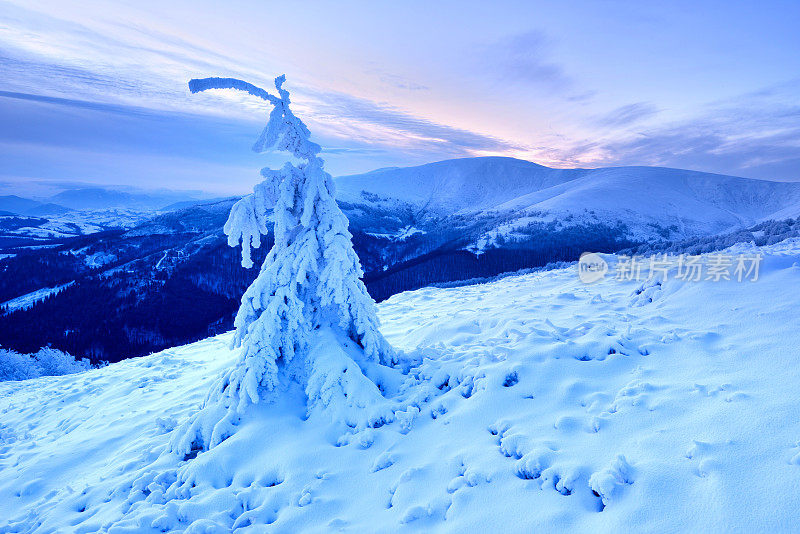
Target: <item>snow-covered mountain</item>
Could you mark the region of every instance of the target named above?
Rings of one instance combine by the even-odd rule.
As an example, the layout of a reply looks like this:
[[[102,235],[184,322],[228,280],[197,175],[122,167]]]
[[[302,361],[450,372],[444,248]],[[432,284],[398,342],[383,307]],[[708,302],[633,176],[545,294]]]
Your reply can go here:
[[[415,167],[383,169],[360,175],[337,178],[338,197],[342,200],[355,203],[371,202],[386,205],[394,201],[414,206],[419,217],[428,214],[440,215],[501,213],[507,216],[493,231],[507,236],[524,231],[524,227],[532,222],[570,219],[572,225],[600,222],[610,224],[623,223],[629,227],[631,237],[647,240],[666,233],[673,238],[715,234],[775,217],[786,218],[800,213],[800,183],[773,182],[676,169],[652,167],[625,167],[590,169],[553,169],[522,160],[499,157],[485,157],[450,160]]]
[[[760,249],[739,245],[728,255],[764,253],[757,281],[680,281],[672,277],[660,284],[617,281],[613,276],[590,286],[581,283],[574,268],[510,277],[489,284],[450,289],[427,289],[397,295],[378,306],[386,337],[419,363],[382,378],[383,392],[397,411],[385,425],[356,432],[318,417],[307,418],[303,391],[289,386],[276,404],[258,406],[231,438],[191,459],[168,454],[169,433],[198,409],[217,375],[234,361],[229,334],[79,374],[0,383],[0,532],[231,532],[472,532],[476,531],[541,532],[791,532],[800,521],[800,357],[800,332],[789,318],[800,305],[800,241],[795,239]]]
[[[382,197],[393,198],[424,207],[430,210],[446,212],[491,210],[515,198],[573,180],[585,174],[585,170],[556,170],[523,160],[501,157],[482,157],[448,160],[414,167],[381,169],[364,174],[336,178],[337,193],[343,200],[356,201],[361,191],[366,191]]]

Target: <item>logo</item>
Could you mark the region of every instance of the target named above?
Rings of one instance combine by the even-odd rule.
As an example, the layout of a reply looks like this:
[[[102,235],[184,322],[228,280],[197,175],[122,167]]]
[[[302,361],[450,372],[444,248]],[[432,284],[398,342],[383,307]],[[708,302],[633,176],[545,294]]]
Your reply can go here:
[[[578,272],[579,278],[583,283],[590,284],[602,280],[610,269],[607,263],[598,253],[583,253],[580,257],[578,264]]]

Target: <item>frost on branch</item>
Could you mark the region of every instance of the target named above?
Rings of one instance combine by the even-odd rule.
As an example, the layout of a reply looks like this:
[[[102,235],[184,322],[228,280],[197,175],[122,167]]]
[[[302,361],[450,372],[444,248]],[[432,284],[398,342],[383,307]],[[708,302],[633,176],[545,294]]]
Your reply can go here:
[[[326,411],[353,428],[392,417],[382,411],[383,399],[378,387],[363,374],[367,367],[395,364],[395,353],[381,335],[375,305],[361,280],[363,272],[353,247],[347,219],[335,202],[333,179],[323,168],[319,145],[311,142],[309,129],[291,112],[289,94],[283,87],[284,75],[275,80],[278,97],[244,81],[228,78],[211,78],[189,82],[192,93],[212,89],[239,89],[261,98],[274,105],[267,125],[252,149],[259,153],[272,149],[287,151],[302,162],[296,166],[287,162],[281,170],[262,169],[263,182],[233,207],[224,228],[230,246],[242,245],[242,266],[252,267],[251,249],[260,247],[262,235],[267,235],[271,209],[275,241],[255,281],[244,293],[235,322],[234,346],[240,349],[239,361],[215,382],[201,411],[172,437],[172,449],[181,454],[212,448],[232,434],[248,406],[275,395],[292,380],[305,386],[309,412]]]

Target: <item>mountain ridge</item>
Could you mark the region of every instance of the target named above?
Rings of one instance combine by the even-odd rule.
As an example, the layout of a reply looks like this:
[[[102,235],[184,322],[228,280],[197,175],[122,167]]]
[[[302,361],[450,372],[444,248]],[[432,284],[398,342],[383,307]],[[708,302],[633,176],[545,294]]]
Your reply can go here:
[[[683,218],[687,234],[710,233],[765,220],[778,213],[789,216],[800,212],[800,183],[762,180],[665,167],[625,166],[595,168],[555,169],[528,161],[504,157],[482,157],[447,160],[418,166],[374,171],[339,177],[336,181],[339,199],[363,203],[363,191],[380,196],[383,200],[394,199],[423,207],[429,211],[443,213],[470,213],[492,211],[545,211],[557,214],[603,211],[612,219],[614,210],[619,212],[619,219],[627,222],[635,218],[622,213],[626,211],[643,219]]]

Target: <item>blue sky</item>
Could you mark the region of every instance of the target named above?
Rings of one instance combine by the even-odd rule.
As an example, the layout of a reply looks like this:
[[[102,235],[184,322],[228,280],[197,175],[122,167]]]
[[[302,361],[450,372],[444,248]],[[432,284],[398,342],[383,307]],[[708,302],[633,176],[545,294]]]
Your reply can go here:
[[[186,84],[191,77],[236,76],[268,88],[273,77],[285,72],[296,108],[322,146],[329,171],[337,175],[464,156],[509,155],[556,167],[627,165],[661,165],[768,179],[800,181],[800,2],[619,2],[599,0],[583,2],[356,2],[184,1],[90,2],[0,1],[0,193],[28,190],[42,194],[52,187],[90,184],[201,190],[217,195],[249,191],[263,165],[279,165],[282,157],[252,154],[249,148],[267,117],[265,103],[245,95],[220,92],[190,96]]]

